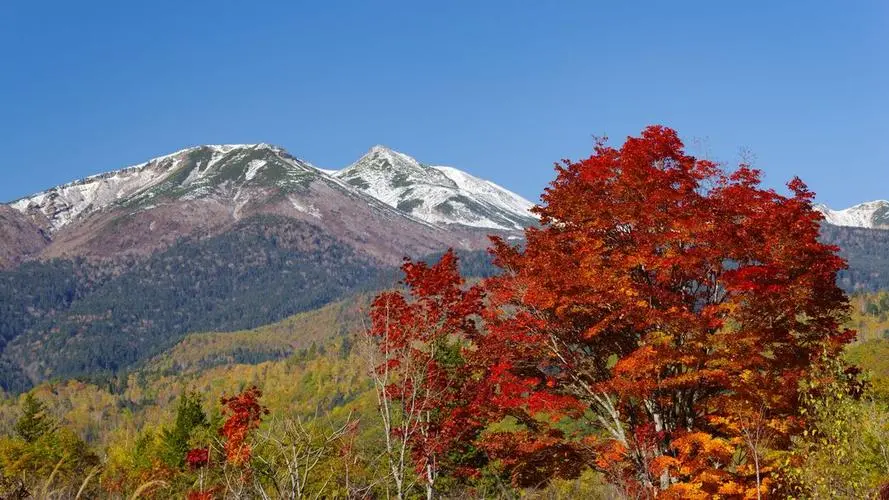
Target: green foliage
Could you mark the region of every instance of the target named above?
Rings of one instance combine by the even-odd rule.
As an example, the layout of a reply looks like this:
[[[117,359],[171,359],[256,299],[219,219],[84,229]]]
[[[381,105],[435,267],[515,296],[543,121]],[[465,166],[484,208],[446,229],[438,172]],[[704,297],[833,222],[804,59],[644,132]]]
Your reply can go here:
[[[99,465],[99,458],[79,436],[68,428],[56,428],[46,414],[46,407],[30,395],[23,397],[22,418],[17,426],[20,436],[0,438],[0,477],[20,477],[23,481],[17,485],[11,485],[11,489],[18,489],[40,493],[42,497],[47,497],[50,491],[55,492],[58,497],[73,497],[79,486],[86,487],[84,480],[89,471]]]
[[[803,387],[802,402],[810,419],[809,426],[802,438],[796,438],[785,469],[785,479],[791,492],[795,495],[814,498],[874,498],[889,481],[889,405],[861,393],[861,385],[854,372],[845,369],[843,362],[834,361],[822,372],[817,374]]]
[[[621,491],[613,485],[608,484],[602,475],[588,468],[576,479],[571,480],[559,479],[552,481],[546,488],[539,491],[528,491],[521,497],[531,500],[568,499],[611,500],[623,498]]]
[[[203,409],[200,397],[197,393],[183,391],[178,403],[175,421],[172,428],[166,429],[162,432],[162,452],[161,457],[165,463],[171,467],[183,467],[185,460],[185,456],[189,448],[189,442],[195,432],[201,429],[205,429],[210,425]]]
[[[44,324],[50,324],[59,316],[64,315],[71,305],[95,290],[97,283],[87,276],[88,265],[82,260],[66,261],[54,260],[46,262],[28,262],[12,270],[0,272],[0,353],[4,350],[8,344],[24,332]],[[17,392],[25,390],[30,386],[28,379],[20,366],[14,360],[7,358],[0,358],[0,387]]]
[[[15,427],[15,431],[18,436],[27,443],[33,443],[43,436],[54,431],[55,425],[47,411],[47,407],[32,394],[29,393],[24,396],[22,403],[22,415],[16,423]]]
[[[852,364],[861,368],[868,377],[872,396],[877,400],[889,403],[889,339],[875,339],[869,341],[857,343],[846,348],[846,358]]]
[[[350,333],[361,327],[361,312],[368,301],[366,295],[360,294],[347,300],[336,302],[308,312],[297,314],[278,322],[248,330],[232,332],[212,332],[193,334],[187,336],[170,349],[146,362],[140,369],[141,373],[159,373],[170,375],[194,372],[222,365],[243,364],[257,364],[262,362],[284,359],[314,345],[315,350],[310,357],[315,358],[318,343],[324,344],[338,337],[348,339]]]

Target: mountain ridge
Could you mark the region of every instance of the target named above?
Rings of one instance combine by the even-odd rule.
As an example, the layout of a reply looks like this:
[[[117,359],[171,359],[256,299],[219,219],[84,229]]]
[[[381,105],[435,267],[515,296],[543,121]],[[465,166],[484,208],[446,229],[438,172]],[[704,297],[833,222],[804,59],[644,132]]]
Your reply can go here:
[[[519,231],[534,223],[536,219],[530,211],[533,203],[498,185],[453,167],[423,164],[412,157],[381,145],[373,147],[357,161],[332,175],[360,190],[390,205],[436,225],[464,225],[479,228]]]
[[[0,266],[7,269],[29,259],[71,258],[81,256],[103,259],[146,257],[182,238],[203,238],[222,233],[243,219],[262,214],[285,216],[313,224],[335,238],[385,263],[398,264],[404,256],[428,254],[449,247],[467,250],[486,248],[488,233],[515,235],[521,230],[512,223],[479,228],[469,220],[452,219],[448,225],[399,206],[382,196],[375,196],[353,186],[330,170],[322,170],[277,146],[261,142],[257,144],[204,145],[186,148],[134,165],[59,185],[1,206],[11,215],[0,221],[7,232],[17,236],[0,248]],[[440,176],[453,192],[461,188],[444,174],[428,167],[419,167],[424,173]],[[514,210],[515,203],[496,208],[496,198],[484,208],[494,212]],[[33,241],[35,233],[48,235],[46,246]],[[419,166],[419,162],[403,154],[386,150],[388,155],[395,155]],[[482,197],[486,196],[484,180],[476,179]],[[477,195],[465,189],[458,193],[471,200]],[[521,197],[502,189],[504,199]]]
[[[528,210],[534,205],[511,191],[452,167],[422,165],[412,157],[381,145],[375,146],[358,161],[340,170],[323,169],[292,155],[284,148],[266,143],[252,144],[223,144],[194,146],[156,157],[144,162],[71,181],[13,200],[6,205],[33,217],[46,217],[45,230],[54,233],[84,216],[123,203],[137,204],[153,199],[159,186],[174,181],[179,183],[173,191],[186,201],[206,196],[215,170],[224,169],[224,164],[265,153],[280,156],[279,175],[289,175],[297,185],[301,176],[336,183],[340,187],[369,196],[399,210],[407,216],[432,225],[453,224],[510,231],[523,228],[515,221],[528,222],[533,218]],[[398,160],[392,162],[401,171],[393,171],[393,175],[403,179],[412,175],[414,181],[435,185],[452,191],[452,198],[463,197],[491,212],[502,212],[510,215],[504,218],[500,213],[495,219],[500,222],[478,223],[483,217],[476,213],[470,218],[432,216],[427,212],[406,209],[381,191],[361,189],[350,175],[370,154]],[[253,182],[268,166],[268,160],[258,157],[251,159],[236,172],[217,176],[229,181]],[[278,178],[279,187],[296,187],[281,185],[284,181]],[[414,172],[405,172],[405,167],[413,168]],[[482,189],[482,193],[473,192],[473,188]],[[504,206],[497,206],[499,201],[505,201]],[[492,197],[490,192],[496,192],[497,197]],[[460,183],[464,178],[472,181]]]
[[[889,201],[885,200],[876,200],[865,202],[840,210],[834,210],[827,206],[822,204],[815,205],[815,208],[823,214],[826,222],[835,226],[854,227],[872,229],[889,229]]]

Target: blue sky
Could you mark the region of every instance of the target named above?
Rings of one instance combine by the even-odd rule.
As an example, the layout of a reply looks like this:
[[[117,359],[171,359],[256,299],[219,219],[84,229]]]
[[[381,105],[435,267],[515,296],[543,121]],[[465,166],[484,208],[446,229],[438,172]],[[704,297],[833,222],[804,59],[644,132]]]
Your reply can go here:
[[[533,200],[552,177],[553,161],[588,156],[594,135],[608,135],[615,143],[653,122],[675,127],[695,151],[726,162],[736,161],[741,147],[752,151],[770,186],[780,186],[793,175],[802,176],[822,201],[836,207],[889,196],[889,3],[881,0],[845,2],[792,1],[784,2],[497,2],[234,2],[224,1],[81,2],[7,1],[0,9],[0,198],[7,201],[69,180],[133,164],[188,146],[206,143],[272,142],[324,168],[342,168],[379,142],[431,163],[449,164],[493,180]]]

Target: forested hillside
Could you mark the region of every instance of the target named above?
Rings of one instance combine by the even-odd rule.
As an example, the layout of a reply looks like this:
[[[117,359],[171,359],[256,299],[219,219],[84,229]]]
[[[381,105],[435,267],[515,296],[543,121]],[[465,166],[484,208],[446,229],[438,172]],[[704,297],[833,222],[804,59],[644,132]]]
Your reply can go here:
[[[889,230],[834,226],[829,224],[822,224],[822,240],[840,248],[840,255],[848,261],[849,269],[841,272],[838,278],[840,286],[849,292],[885,290],[889,289]]]
[[[143,262],[135,262],[129,267],[114,265],[118,273],[111,273],[100,264],[72,260],[29,264],[2,274],[2,330],[5,365],[18,368],[17,372],[3,370],[2,387],[13,390],[26,388],[29,380],[115,372],[166,349],[188,332],[251,328],[273,322],[300,311],[310,310],[359,291],[376,289],[393,281],[392,271],[318,231],[314,226],[290,219],[268,217],[243,221],[234,230],[212,238],[183,241]]]
[[[28,262],[12,270],[0,273],[0,387],[17,392],[48,378],[89,377],[96,380],[120,372],[167,349],[189,332],[234,331],[270,324],[301,311],[307,311],[344,298],[393,285],[398,280],[396,269],[361,255],[307,223],[282,217],[262,216],[241,221],[233,230],[210,238],[184,240],[144,261],[134,260],[98,262],[81,259]],[[486,251],[460,253],[466,258],[463,267],[468,276],[487,276],[494,270]],[[247,348],[234,361],[276,358],[270,351],[247,353]]]

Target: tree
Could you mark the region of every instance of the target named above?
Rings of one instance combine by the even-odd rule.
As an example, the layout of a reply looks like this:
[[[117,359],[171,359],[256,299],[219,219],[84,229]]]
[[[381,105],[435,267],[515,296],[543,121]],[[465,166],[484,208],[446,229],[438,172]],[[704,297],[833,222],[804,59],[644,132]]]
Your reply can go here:
[[[798,178],[789,183],[790,197],[760,187],[760,173],[744,163],[729,174],[713,163],[686,154],[676,132],[653,125],[617,149],[598,141],[593,156],[579,162],[563,161],[536,210],[542,226],[527,230],[524,250],[495,238],[492,252],[503,273],[484,283],[490,304],[485,313],[486,334],[480,337],[473,363],[487,368],[485,396],[491,415],[511,416],[525,427],[511,434],[517,446],[503,444],[510,434],[502,433],[487,447],[496,458],[498,450],[532,449],[539,469],[551,455],[550,471],[556,475],[577,474],[570,460],[586,460],[638,494],[653,495],[660,489],[677,496],[736,495],[756,496],[772,490],[775,476],[774,450],[788,449],[791,437],[803,431],[805,418],[800,410],[798,386],[821,357],[833,358],[855,333],[843,328],[848,302],[836,283],[837,272],[845,267],[835,248],[818,242],[821,215],[812,208],[813,195]],[[541,414],[550,421],[595,422],[596,431],[569,435],[557,426],[542,423]]]
[[[370,346],[368,354],[386,440],[387,458],[397,497],[402,499],[410,488],[406,477],[412,461],[417,475],[423,484],[428,498],[433,497],[436,481],[443,470],[455,470],[463,465],[459,460],[472,460],[472,453],[468,446],[482,427],[472,417],[471,369],[463,360],[463,347],[478,336],[477,323],[482,306],[482,293],[479,287],[465,287],[458,270],[458,261],[453,251],[448,251],[434,266],[408,261],[402,266],[409,295],[398,291],[384,292],[374,300],[371,309],[371,325],[364,335]]]
[[[173,427],[169,429],[164,429],[162,436],[163,448],[162,458],[166,464],[172,467],[182,467],[186,461],[186,455],[189,450],[189,442],[195,429],[208,427],[208,422],[200,400],[200,395],[195,392],[184,391],[180,397],[177,408],[176,417]]]
[[[360,423],[349,414],[342,425],[326,427],[320,424],[321,419],[318,415],[313,419],[306,421],[300,417],[273,420],[267,431],[259,438],[264,444],[264,454],[258,458],[265,465],[266,477],[271,483],[278,496],[284,498],[319,498],[338,495],[332,490],[336,483],[335,476],[340,472],[335,465],[340,458],[346,441]],[[268,498],[263,489],[261,497]],[[350,493],[348,483],[345,490]]]
[[[27,443],[32,443],[44,435],[53,432],[56,427],[51,416],[48,413],[46,406],[31,393],[29,393],[24,396],[22,403],[22,414],[15,425],[15,431],[17,435]]]
[[[263,416],[269,414],[269,410],[258,402],[263,393],[254,386],[234,396],[220,398],[226,420],[219,432],[224,437],[224,451],[227,462],[237,467],[244,467],[248,465],[252,456],[252,447],[249,441],[252,432],[260,426]]]

